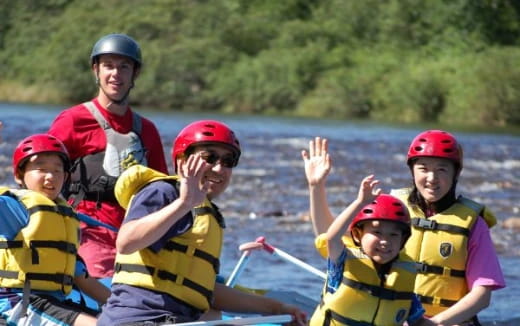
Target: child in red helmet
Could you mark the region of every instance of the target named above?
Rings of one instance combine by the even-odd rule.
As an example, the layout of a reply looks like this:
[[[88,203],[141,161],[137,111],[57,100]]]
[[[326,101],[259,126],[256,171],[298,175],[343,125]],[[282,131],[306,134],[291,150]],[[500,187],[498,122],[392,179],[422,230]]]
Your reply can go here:
[[[441,130],[428,130],[417,135],[412,141],[408,150],[407,162],[412,174],[413,184],[411,188],[394,190],[390,193],[401,199],[408,209],[412,218],[412,234],[404,249],[406,253],[417,262],[417,275],[414,292],[418,294],[428,317],[436,323],[447,325],[459,324],[464,326],[481,325],[475,315],[489,305],[492,291],[505,287],[505,282],[488,228],[496,223],[495,217],[486,207],[467,198],[456,194],[456,187],[463,165],[462,148],[453,135]],[[332,167],[326,139],[316,137],[309,145],[309,152],[302,151],[310,194],[310,210],[315,234],[324,233],[334,218],[327,205],[325,186],[325,180]]]
[[[372,175],[365,177],[361,183],[357,199],[350,204],[332,223],[325,234],[316,240],[325,242],[328,254],[328,276],[321,302],[310,321],[310,326],[333,325],[401,325],[406,322],[410,325],[436,325],[423,317],[424,310],[413,292],[415,273],[414,263],[408,256],[399,253],[410,235],[410,217],[406,208],[400,200],[390,195],[382,194],[380,189],[375,189],[378,182]],[[348,230],[351,237],[344,237]]]
[[[239,291],[215,282],[219,271],[221,251],[225,226],[225,220],[213,202],[228,186],[231,179],[233,168],[237,165],[241,152],[239,141],[231,129],[220,121],[203,120],[191,123],[182,130],[175,139],[172,151],[172,160],[177,176],[170,176],[140,165],[133,166],[124,172],[116,183],[115,194],[119,204],[128,211],[118,234],[116,262],[110,297],[104,307],[98,322],[98,326],[166,324],[195,321],[211,308],[225,311],[267,314],[293,314],[295,318],[294,324],[301,325],[305,324],[305,314],[295,307],[264,297]]]
[[[13,155],[13,165],[14,179],[21,189],[0,188],[0,308],[1,318],[11,325],[96,325],[95,313],[65,299],[74,284],[101,303],[105,303],[110,291],[95,279],[86,277],[86,268],[77,255],[79,244],[79,220],[77,215],[60,195],[63,186],[69,175],[70,163],[68,153],[61,141],[50,135],[44,134],[37,134],[23,139],[16,148]]]

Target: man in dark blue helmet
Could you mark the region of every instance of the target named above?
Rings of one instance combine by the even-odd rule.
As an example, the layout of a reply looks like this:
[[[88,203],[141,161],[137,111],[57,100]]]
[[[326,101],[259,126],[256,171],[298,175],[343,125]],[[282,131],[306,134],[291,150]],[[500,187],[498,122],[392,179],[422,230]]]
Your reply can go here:
[[[73,162],[71,182],[66,195],[77,211],[89,215],[106,224],[119,228],[124,216],[124,211],[115,200],[113,188],[118,177],[129,165],[142,164],[165,173],[168,172],[161,140],[156,126],[150,121],[133,112],[129,106],[129,95],[140,72],[143,64],[141,50],[137,42],[126,34],[109,34],[100,38],[93,47],[90,57],[90,62],[98,88],[98,95],[93,99],[65,110],[58,115],[49,129],[49,133],[61,140],[67,148]],[[116,233],[108,228],[82,224],[82,240],[79,252],[86,262],[90,275],[98,278],[111,277],[113,273]]]

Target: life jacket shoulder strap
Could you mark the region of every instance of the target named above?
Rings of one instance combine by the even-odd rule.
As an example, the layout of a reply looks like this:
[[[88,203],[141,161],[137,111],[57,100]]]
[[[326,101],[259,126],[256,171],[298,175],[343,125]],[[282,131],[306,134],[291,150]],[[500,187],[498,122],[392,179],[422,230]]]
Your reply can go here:
[[[84,102],[83,104],[95,119],[103,130],[112,129],[112,128],[108,122],[98,110],[94,103],[91,101],[87,101],[89,102]]]
[[[214,216],[218,223],[221,228],[225,228],[226,227],[224,218],[220,212],[218,207],[215,204],[211,203],[211,206],[196,207],[193,210],[194,215],[201,215],[210,214]]]
[[[457,199],[458,202],[463,205],[473,210],[477,215],[482,217],[485,221],[489,228],[490,228],[497,224],[497,219],[493,212],[492,212],[484,205],[470,199],[461,195]]]
[[[104,117],[99,111],[96,106],[92,101],[88,101],[83,103],[83,104],[96,120],[103,130],[113,129],[108,122]],[[142,129],[142,117],[138,114],[132,111],[132,130],[139,135],[141,135]]]

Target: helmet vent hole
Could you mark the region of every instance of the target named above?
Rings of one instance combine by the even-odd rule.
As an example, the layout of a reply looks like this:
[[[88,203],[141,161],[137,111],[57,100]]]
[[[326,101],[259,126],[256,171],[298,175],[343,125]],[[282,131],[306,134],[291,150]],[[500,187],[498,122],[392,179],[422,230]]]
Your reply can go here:
[[[206,131],[202,133],[204,136],[208,136],[210,137],[214,136],[214,133],[212,132]]]
[[[368,208],[365,208],[363,211],[364,214],[372,214],[373,212],[373,210]]]
[[[420,146],[417,146],[413,149],[415,149],[415,151],[419,152],[423,150],[424,149]]]

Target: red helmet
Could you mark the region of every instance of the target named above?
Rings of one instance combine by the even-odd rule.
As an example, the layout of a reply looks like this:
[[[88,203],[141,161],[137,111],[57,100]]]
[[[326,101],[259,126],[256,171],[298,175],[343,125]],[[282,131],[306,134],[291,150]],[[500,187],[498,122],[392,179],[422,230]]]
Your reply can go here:
[[[454,161],[462,169],[462,149],[453,135],[447,132],[440,130],[429,130],[419,134],[415,137],[410,145],[408,152],[407,159],[408,164],[410,164],[411,159],[419,157],[434,157],[445,158]]]
[[[361,210],[354,218],[349,226],[349,232],[360,222],[371,220],[383,220],[395,222],[402,224],[405,228],[404,239],[408,239],[411,233],[411,222],[409,213],[407,208],[402,201],[391,195],[385,194],[381,194],[375,198],[373,202],[364,206]]]
[[[43,153],[55,153],[61,156],[64,163],[65,171],[68,171],[70,166],[70,160],[68,152],[66,148],[62,142],[53,136],[48,134],[35,134],[22,140],[15,149],[13,156],[13,171],[16,173],[19,167],[30,157],[36,154]]]
[[[174,141],[172,155],[172,160],[175,167],[176,163],[176,159],[179,154],[183,154],[187,149],[193,145],[214,144],[214,143],[227,145],[236,155],[235,167],[237,165],[241,153],[240,144],[233,131],[226,124],[213,120],[199,120],[188,125],[183,129],[182,129]]]

